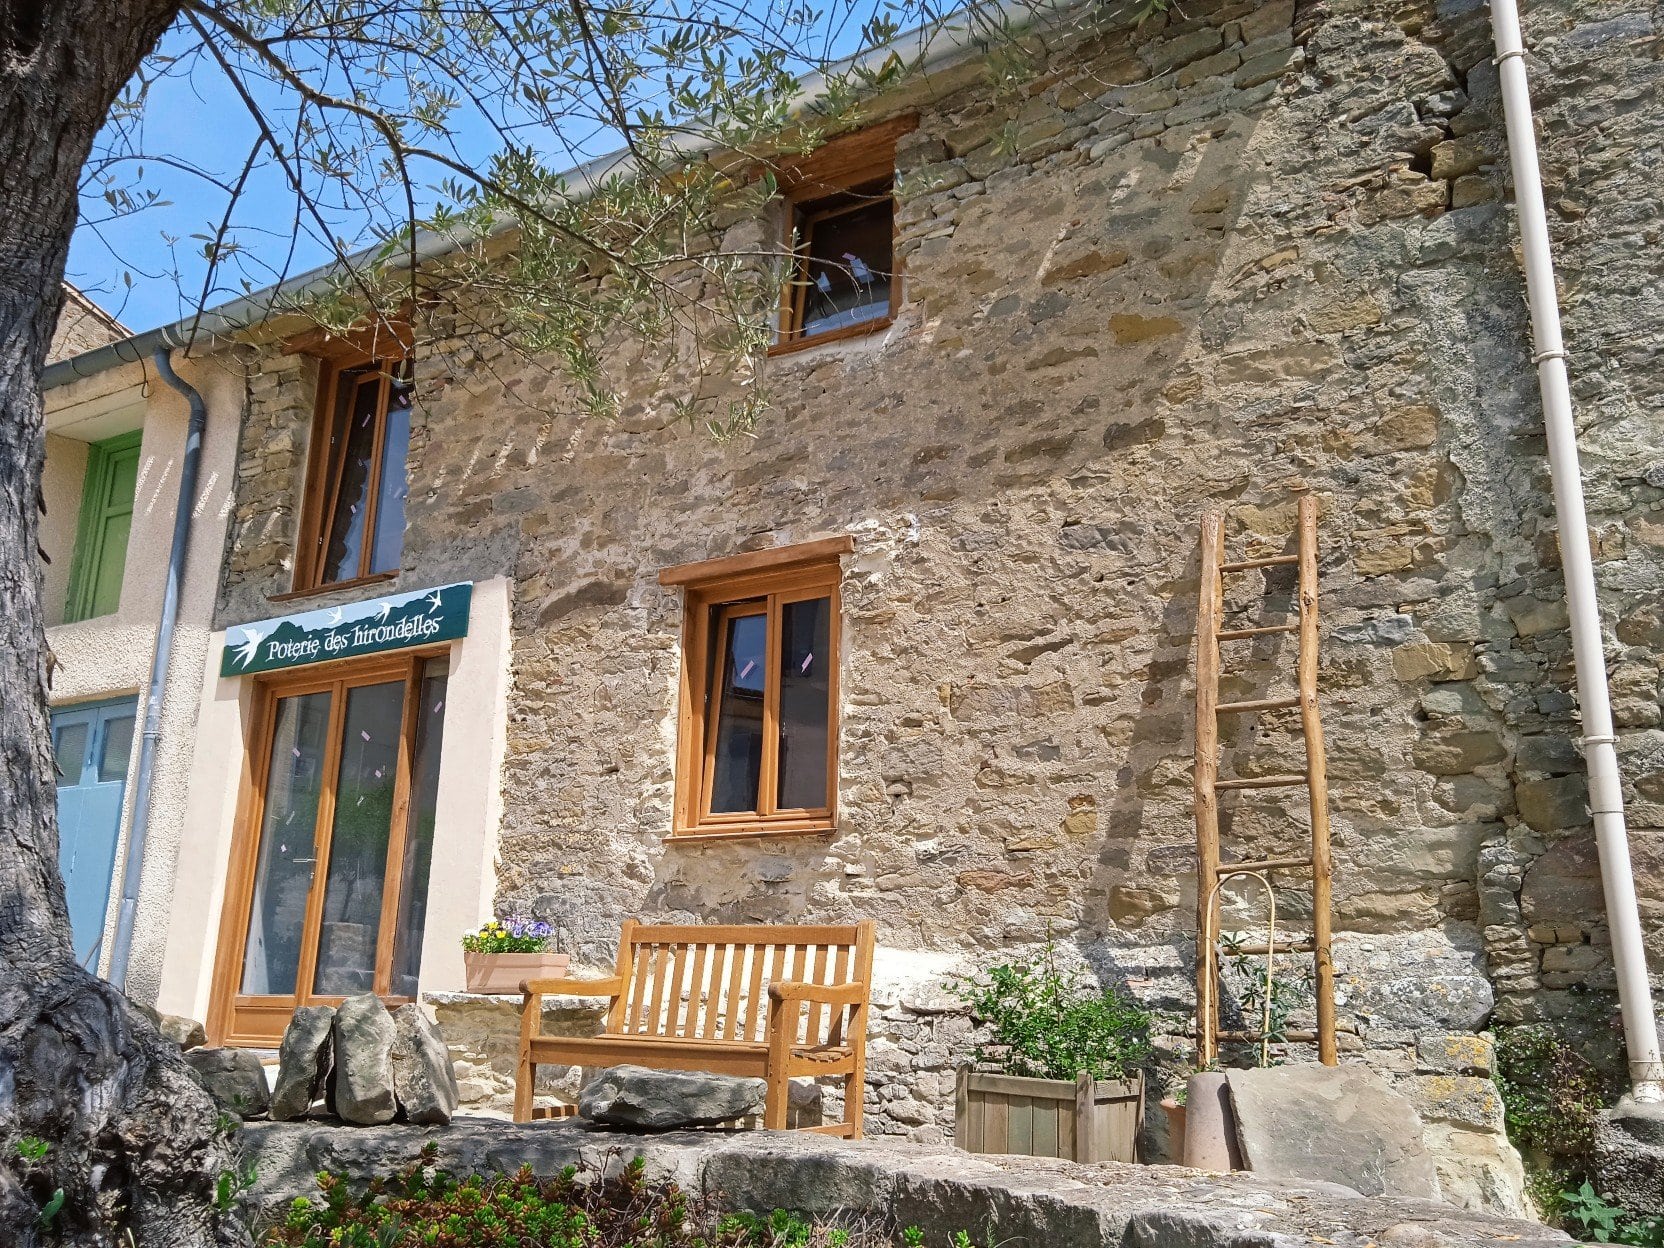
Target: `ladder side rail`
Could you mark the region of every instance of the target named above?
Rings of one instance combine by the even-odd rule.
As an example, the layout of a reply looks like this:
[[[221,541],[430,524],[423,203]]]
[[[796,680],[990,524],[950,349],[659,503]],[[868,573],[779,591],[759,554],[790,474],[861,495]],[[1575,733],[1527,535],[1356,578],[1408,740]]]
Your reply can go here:
[[[1299,498],[1298,577],[1299,618],[1298,679],[1302,728],[1306,746],[1311,818],[1313,927],[1317,1037],[1320,1063],[1333,1067],[1338,1062],[1334,992],[1334,970],[1331,952],[1332,928],[1332,869],[1326,762],[1321,717],[1317,699],[1319,643],[1318,607],[1317,500],[1308,493]]]
[[[1197,862],[1196,881],[1198,916],[1196,953],[1197,1065],[1204,1068],[1217,1060],[1217,931],[1220,905],[1216,887],[1220,854],[1216,783],[1218,774],[1219,626],[1223,611],[1223,587],[1221,571],[1224,540],[1223,514],[1209,509],[1202,519],[1197,627],[1195,750],[1193,780],[1193,805],[1197,834]]]

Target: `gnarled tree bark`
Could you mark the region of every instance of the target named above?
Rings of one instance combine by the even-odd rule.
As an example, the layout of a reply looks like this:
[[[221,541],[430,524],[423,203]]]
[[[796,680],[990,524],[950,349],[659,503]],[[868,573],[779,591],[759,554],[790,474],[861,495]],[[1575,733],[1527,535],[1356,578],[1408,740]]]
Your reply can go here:
[[[62,300],[61,283],[77,209],[80,170],[113,102],[181,7],[173,0],[0,0],[0,1243],[19,1248],[41,1244],[174,1246],[232,1244],[246,1237],[237,1224],[215,1208],[216,1185],[234,1157],[213,1105],[173,1050],[112,986],[80,968],[73,957],[58,850],[47,714],[48,668],[37,561],[39,483],[44,453],[43,409],[39,380]]]

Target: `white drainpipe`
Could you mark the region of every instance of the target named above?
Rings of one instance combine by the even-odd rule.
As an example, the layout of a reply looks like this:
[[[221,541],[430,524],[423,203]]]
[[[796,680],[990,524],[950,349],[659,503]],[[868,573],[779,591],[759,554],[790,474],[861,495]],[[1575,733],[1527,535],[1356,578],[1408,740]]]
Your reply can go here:
[[[1599,615],[1570,394],[1520,25],[1515,0],[1491,0],[1491,17],[1512,168],[1528,298],[1568,602],[1590,803],[1595,829],[1633,1093],[1637,1101],[1664,1101],[1664,1074],[1646,964],[1626,830]]]

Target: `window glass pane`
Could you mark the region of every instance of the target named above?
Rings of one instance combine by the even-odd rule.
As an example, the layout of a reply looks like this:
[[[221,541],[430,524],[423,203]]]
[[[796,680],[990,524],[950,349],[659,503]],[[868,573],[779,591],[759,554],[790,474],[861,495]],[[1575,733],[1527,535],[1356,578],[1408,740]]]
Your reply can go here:
[[[763,712],[766,646],[766,616],[758,614],[732,618],[728,624],[727,641],[720,658],[722,676],[718,692],[716,735],[712,762],[711,813],[739,813],[757,810],[763,736]]]
[[[391,383],[388,410],[386,416],[378,502],[370,573],[397,571],[400,567],[405,523],[405,502],[407,494],[407,457],[409,444],[412,394],[408,378]]]
[[[87,744],[89,725],[85,722],[75,722],[59,728],[55,735],[55,760],[59,784],[66,787],[78,785],[81,780]]]
[[[777,808],[782,809],[819,809],[827,806],[831,653],[830,648],[831,599],[827,598],[785,603],[780,611],[781,627]]]
[[[409,808],[409,826],[403,863],[394,951],[391,993],[402,996],[415,996],[422,946],[433,841],[449,660],[436,658],[425,665],[421,686]]]
[[[405,689],[404,681],[395,681],[349,689],[347,703],[317,961],[313,991],[323,995],[350,995],[373,990],[377,947]]]
[[[893,203],[887,189],[853,198],[851,204],[821,216],[810,216],[805,224],[807,260],[801,333],[805,337],[881,318],[889,314],[893,239]]]
[[[98,767],[98,782],[115,782],[126,781],[135,725],[134,716],[128,715],[107,721]]]
[[[372,371],[354,371],[341,374],[336,417],[329,449],[334,472],[325,486],[324,505],[329,506],[333,490],[334,506],[329,518],[320,576],[321,583],[357,578],[359,571],[369,499],[380,392],[380,376]]]
[[[292,995],[295,991],[307,898],[313,874],[316,815],[321,788],[330,706],[329,692],[278,699],[241,989],[244,994]]]

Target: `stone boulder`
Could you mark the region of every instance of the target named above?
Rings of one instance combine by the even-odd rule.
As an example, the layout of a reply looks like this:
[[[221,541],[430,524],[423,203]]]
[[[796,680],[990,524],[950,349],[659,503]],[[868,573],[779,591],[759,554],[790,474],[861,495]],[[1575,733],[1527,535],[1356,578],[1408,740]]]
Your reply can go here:
[[[334,1061],[329,1085],[333,1110],[345,1121],[366,1126],[392,1122],[398,1109],[393,1083],[392,1049],[398,1031],[384,1003],[375,994],[362,994],[345,1000],[335,1011],[331,1034]]]
[[[745,1078],[693,1072],[654,1070],[632,1065],[622,1065],[603,1071],[582,1088],[579,1098],[578,1115],[597,1124],[638,1129],[656,1130],[721,1125],[761,1112],[767,1087],[761,1078]]]
[[[183,1054],[185,1061],[221,1109],[245,1119],[267,1114],[270,1101],[268,1085],[263,1064],[253,1051],[246,1049],[222,1048],[195,1048]]]
[[[163,1037],[178,1045],[183,1051],[205,1046],[207,1042],[206,1032],[203,1024],[191,1018],[161,1012],[150,1006],[131,1001],[134,1008],[150,1020]]]
[[[304,1117],[312,1105],[323,1093],[332,1062],[332,1026],[335,1011],[327,1006],[302,1006],[295,1010],[280,1044],[278,1075],[271,1099],[270,1114],[275,1121],[286,1121]]]
[[[409,1122],[423,1124],[444,1124],[450,1121],[459,1101],[458,1086],[448,1048],[440,1032],[416,1004],[400,1006],[392,1015],[395,1033],[391,1054],[393,1088],[400,1115]]]
[[[1664,1105],[1636,1102],[1626,1094],[1613,1109],[1600,1115],[1595,1126],[1594,1167],[1598,1189],[1610,1200],[1640,1214],[1664,1215]]]
[[[1410,1101],[1392,1090],[1378,1075],[1361,1066],[1289,1065],[1264,1069],[1226,1071],[1243,1162],[1249,1171],[1275,1178],[1323,1180],[1342,1184],[1363,1194],[1438,1198],[1439,1188],[1433,1160],[1424,1142],[1422,1123]]]

